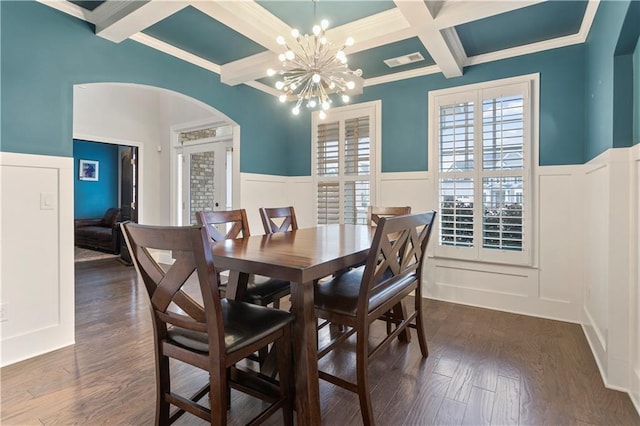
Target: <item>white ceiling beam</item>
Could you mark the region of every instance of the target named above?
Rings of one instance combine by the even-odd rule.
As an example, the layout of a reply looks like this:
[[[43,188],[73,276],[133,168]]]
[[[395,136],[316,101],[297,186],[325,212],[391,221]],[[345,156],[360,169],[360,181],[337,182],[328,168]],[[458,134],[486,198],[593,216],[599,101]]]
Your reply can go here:
[[[195,0],[191,5],[197,9],[260,45],[270,50],[276,50],[280,47],[275,40],[278,35],[289,35],[291,31],[290,27],[257,3],[253,1],[209,1]]]
[[[220,76],[222,83],[233,86],[265,77],[269,68],[278,68],[280,63],[276,54],[270,51],[267,51],[228,63],[221,66]]]
[[[143,33],[138,33],[130,37],[130,39],[164,53],[175,57],[220,75],[220,66],[199,56],[183,50]]]
[[[77,18],[89,21],[88,15],[90,13],[83,8],[66,0],[37,0],[38,2]]]
[[[400,10],[394,8],[333,28],[330,27],[326,32],[326,37],[336,45],[342,44],[348,37],[353,37],[355,44],[345,50],[345,54],[354,53],[376,47],[393,42],[416,36],[415,30],[411,28],[409,23]]]
[[[138,33],[182,9],[188,6],[188,2],[181,2],[173,1],[169,2],[160,0],[151,0],[146,2],[140,1],[108,2],[96,9],[96,13],[93,20],[96,26],[96,35],[116,43],[119,43]],[[111,9],[105,8],[110,3],[115,4],[117,6]],[[110,11],[105,14],[106,9]]]
[[[355,44],[344,51],[349,54],[379,46],[390,42],[402,40],[416,35],[414,30],[410,28],[409,24],[400,11],[392,9],[334,28],[327,29],[326,36],[336,45],[340,45],[350,36],[354,38]],[[265,77],[267,69],[280,67],[277,55],[283,51],[283,47],[276,44],[275,39],[277,35],[283,35],[292,47],[294,41],[290,35],[292,29],[284,24],[286,28],[281,28],[281,33],[273,29],[269,30],[274,46],[264,46],[271,50],[222,65],[221,70],[221,82],[230,85],[236,85]],[[213,10],[211,6],[207,6],[208,10]]]
[[[513,0],[509,1],[449,1],[443,2],[436,15],[434,21],[437,28],[442,29],[452,27],[473,21],[508,12],[543,2],[547,0]]]
[[[429,9],[423,0],[414,0],[410,1],[402,0],[395,0],[396,5],[410,24],[416,31],[421,41],[446,78],[462,76],[463,70],[463,65],[466,60],[466,56],[455,31],[456,30],[442,31],[435,25],[435,21]]]

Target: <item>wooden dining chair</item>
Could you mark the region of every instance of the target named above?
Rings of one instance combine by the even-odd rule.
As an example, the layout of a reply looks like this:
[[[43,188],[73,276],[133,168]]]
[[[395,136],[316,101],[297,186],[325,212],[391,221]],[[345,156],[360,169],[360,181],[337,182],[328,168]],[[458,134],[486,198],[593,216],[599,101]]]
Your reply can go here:
[[[204,226],[210,241],[216,242],[228,239],[243,238],[251,236],[245,209],[236,209],[238,210],[206,212],[200,211],[196,212],[196,217],[198,224]],[[290,294],[290,283],[287,281],[260,276],[256,276],[252,275],[249,279],[245,296],[246,301],[263,306],[272,305],[276,308],[280,308],[280,300],[284,297]],[[224,234],[220,231],[218,227],[227,227],[228,231]],[[220,286],[223,294],[225,289],[224,285]]]
[[[294,207],[290,206],[289,207],[271,208],[260,208],[259,210],[265,233],[270,234],[280,232],[294,231],[298,229],[298,226],[296,217]]]
[[[381,217],[390,217],[411,214],[411,206],[392,207],[386,206],[373,206],[369,205],[367,211],[367,223],[371,226],[377,226]],[[400,303],[387,313],[386,318],[390,318],[386,326],[387,330],[387,334],[390,334],[393,322],[406,315],[406,309],[401,301]]]
[[[381,217],[390,217],[411,214],[411,206],[395,207],[373,206],[369,205],[367,212],[367,223],[373,226],[377,226],[378,222]]]
[[[422,356],[426,358],[428,354],[422,307],[422,270],[426,247],[428,243],[436,213],[432,211],[426,213],[385,218],[380,218],[366,264],[336,277],[332,280],[315,285],[315,310],[317,317],[349,327],[317,352],[320,359],[356,332],[356,382],[352,383],[325,371],[319,371],[319,378],[358,394],[364,425],[375,424],[371,404],[367,370],[369,362],[402,332],[411,328],[416,329]],[[396,328],[370,351],[369,347],[369,329],[372,322],[383,317],[390,309],[409,296],[414,292],[414,310],[399,321]]]
[[[252,420],[250,424],[258,424],[282,407],[285,424],[293,425],[293,407],[291,374],[292,356],[290,347],[292,315],[284,311],[219,297],[217,276],[209,247],[209,238],[203,227],[170,227],[148,226],[127,223],[122,225],[123,233],[137,271],[147,290],[153,322],[157,389],[156,408],[156,425],[169,425],[187,411],[211,424],[226,425],[230,387],[267,401],[271,404]],[[207,383],[190,397],[177,394],[171,386],[170,359],[175,359],[199,368],[209,373]],[[251,371],[242,369],[235,365],[269,343],[276,345],[279,383]],[[170,250],[175,261],[172,265],[159,264],[150,253],[156,250]],[[199,284],[189,295],[184,287],[186,282],[193,282],[194,272]],[[209,407],[199,403],[208,393]],[[171,405],[178,408],[171,414]]]

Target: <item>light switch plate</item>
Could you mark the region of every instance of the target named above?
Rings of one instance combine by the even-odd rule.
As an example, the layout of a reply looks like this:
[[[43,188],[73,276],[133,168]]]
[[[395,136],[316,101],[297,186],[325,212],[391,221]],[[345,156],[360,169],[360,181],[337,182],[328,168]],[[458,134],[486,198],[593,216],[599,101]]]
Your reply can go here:
[[[43,210],[54,210],[55,208],[55,194],[51,193],[40,193],[40,209]]]

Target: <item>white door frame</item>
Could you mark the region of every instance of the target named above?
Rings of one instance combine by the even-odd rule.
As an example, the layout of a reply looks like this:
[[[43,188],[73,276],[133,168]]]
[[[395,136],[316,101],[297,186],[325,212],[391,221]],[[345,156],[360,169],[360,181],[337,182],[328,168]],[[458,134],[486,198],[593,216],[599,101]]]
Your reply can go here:
[[[191,165],[190,166],[191,157],[195,154],[210,152],[214,153],[213,185],[215,194],[214,202],[218,204],[212,207],[212,211],[227,210],[227,201],[226,197],[227,181],[226,156],[228,148],[232,148],[232,141],[230,135],[221,139],[215,138],[209,138],[203,139],[187,144],[176,150],[178,164],[180,156],[182,160],[181,174],[178,177],[180,181],[182,204],[178,198],[177,203],[183,207],[176,210],[181,212],[178,222],[183,225],[191,225],[190,220],[187,222],[187,217],[191,218],[191,181],[190,177]],[[218,169],[220,166],[224,169],[224,173],[220,174]],[[233,200],[229,200],[230,205]]]
[[[240,176],[240,126],[232,122],[220,121],[213,121],[209,119],[197,121],[171,126],[171,138],[170,161],[171,165],[170,176],[171,185],[170,192],[170,201],[171,205],[170,214],[170,219],[171,225],[179,226],[183,224],[178,223],[180,204],[181,200],[178,200],[179,186],[181,183],[181,176],[178,175],[178,151],[182,146],[179,139],[179,133],[205,128],[214,127],[231,126],[231,135],[228,134],[200,140],[193,144],[214,142],[231,139],[233,152],[232,177],[232,205],[234,209],[239,208],[241,199]]]

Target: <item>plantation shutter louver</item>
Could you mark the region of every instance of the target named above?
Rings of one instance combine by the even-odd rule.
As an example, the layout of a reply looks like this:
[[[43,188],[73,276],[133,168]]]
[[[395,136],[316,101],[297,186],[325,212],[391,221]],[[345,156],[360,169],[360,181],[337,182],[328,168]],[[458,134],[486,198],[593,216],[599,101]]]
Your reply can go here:
[[[315,171],[317,198],[317,224],[343,223],[348,224],[367,224],[367,207],[371,204],[372,182],[372,142],[371,138],[374,109],[368,107],[364,113],[359,106],[358,110],[342,114],[331,111],[326,120],[315,124]]]
[[[441,212],[440,217],[440,244],[457,246],[472,247],[474,242],[474,178],[471,173],[474,167],[474,102],[470,101],[462,103],[440,106],[439,147],[440,156],[439,163],[440,177],[439,184],[440,196],[439,203]]]
[[[522,172],[524,168],[524,114],[523,109],[524,99],[522,95],[483,99],[483,171],[496,172],[497,176],[483,177],[483,248],[521,251],[523,242],[523,179]]]

